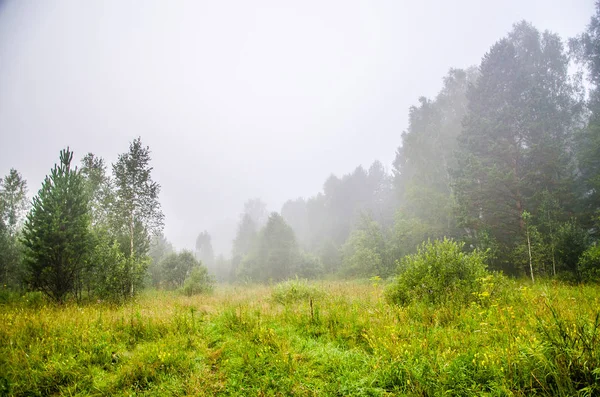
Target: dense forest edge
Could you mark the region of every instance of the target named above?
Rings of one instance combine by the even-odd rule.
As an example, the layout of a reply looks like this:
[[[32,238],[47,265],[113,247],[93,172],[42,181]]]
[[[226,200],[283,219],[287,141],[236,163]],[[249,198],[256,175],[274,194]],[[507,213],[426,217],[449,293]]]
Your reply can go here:
[[[214,254],[209,231],[199,232],[194,249],[176,251],[163,233],[165,219],[160,202],[161,184],[153,178],[151,150],[137,137],[112,165],[90,152],[76,166],[71,149],[66,147],[30,202],[26,180],[13,168],[0,182],[0,394],[19,395],[149,393],[179,395],[247,394],[252,395],[391,395],[397,393],[416,395],[600,395],[600,79],[600,2],[596,2],[595,14],[579,36],[567,40],[522,21],[488,50],[478,66],[448,71],[435,98],[420,98],[410,112],[390,173],[380,161],[340,177],[331,175],[316,196],[288,200],[279,211],[271,212],[259,197],[245,202],[229,257]]]

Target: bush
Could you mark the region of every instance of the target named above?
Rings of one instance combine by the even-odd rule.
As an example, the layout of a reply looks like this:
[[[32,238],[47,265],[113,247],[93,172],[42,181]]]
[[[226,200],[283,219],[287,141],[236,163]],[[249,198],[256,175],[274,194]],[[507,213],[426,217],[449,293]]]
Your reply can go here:
[[[464,243],[459,243],[448,239],[424,243],[420,246],[417,253],[403,258],[399,267],[400,273],[386,291],[386,298],[393,304],[406,305],[415,300],[419,300],[435,304],[449,302],[466,303],[483,291],[483,280],[489,274],[486,269],[485,260],[485,254],[477,250],[471,253],[463,252]]]
[[[194,254],[190,251],[185,250],[179,253],[171,253],[165,256],[161,261],[159,265],[162,271],[162,278],[163,286],[169,289],[176,289],[182,287],[194,268],[202,266],[200,262],[196,259]]]
[[[368,217],[364,217],[350,235],[345,243],[342,247],[342,274],[348,277],[370,277],[374,276],[387,277],[393,273],[393,262],[389,260],[390,256],[387,253],[388,248],[386,242],[381,226],[375,221]]]
[[[312,279],[316,278],[323,273],[323,265],[320,258],[305,252],[301,251],[297,255],[295,266],[295,271],[297,276],[303,278]]]
[[[298,279],[294,280],[290,280],[277,284],[272,291],[272,299],[276,302],[283,304],[288,304],[297,302],[301,300],[308,300],[320,296],[322,293],[314,286],[310,285],[306,280]]]
[[[578,265],[578,272],[582,281],[600,282],[600,244],[595,244],[587,249],[582,255],[579,260]]]
[[[579,259],[590,243],[588,232],[578,226],[575,220],[572,220],[563,224],[558,228],[557,233],[556,254],[559,265],[559,270],[572,272],[579,277],[578,270],[578,263]]]
[[[189,277],[184,281],[183,290],[182,290],[185,295],[190,296],[198,294],[207,293],[212,291],[214,287],[214,282],[212,278],[208,273],[206,267],[202,266],[197,266],[193,268],[193,269]]]

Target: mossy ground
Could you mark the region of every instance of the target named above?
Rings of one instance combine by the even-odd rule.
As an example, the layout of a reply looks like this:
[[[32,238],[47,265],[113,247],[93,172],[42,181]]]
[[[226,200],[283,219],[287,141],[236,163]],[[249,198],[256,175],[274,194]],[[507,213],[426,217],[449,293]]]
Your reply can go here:
[[[122,306],[100,303],[58,306],[43,304],[32,305],[23,299],[0,306],[0,395],[233,395],[264,396],[363,395],[368,396],[403,395],[570,395],[575,394],[600,395],[600,338],[596,315],[600,309],[600,286],[571,286],[550,282],[530,283],[510,281],[499,295],[474,297],[475,302],[467,306],[412,304],[407,307],[390,306],[385,300],[382,282],[312,282],[308,291],[319,291],[313,296],[283,301],[273,297],[274,286],[220,286],[212,294],[189,297],[163,292],[146,292],[135,301]]]

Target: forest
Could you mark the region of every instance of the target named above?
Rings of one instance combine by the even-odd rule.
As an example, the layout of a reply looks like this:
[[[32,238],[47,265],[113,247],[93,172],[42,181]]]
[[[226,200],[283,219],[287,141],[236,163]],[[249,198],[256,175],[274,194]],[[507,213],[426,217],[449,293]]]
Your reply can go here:
[[[161,183],[153,176],[152,151],[139,136],[111,164],[91,152],[75,163],[72,149],[64,148],[32,199],[20,171],[11,168],[0,182],[0,394],[13,395],[217,395],[600,395],[600,22],[600,5],[597,1],[594,14],[578,36],[566,39],[522,20],[488,49],[477,66],[449,69],[435,98],[421,97],[408,111],[408,127],[399,137],[391,170],[379,161],[341,176],[330,175],[315,196],[289,199],[278,211],[270,211],[261,198],[248,198],[240,215],[230,255],[214,254],[210,231],[200,230],[194,247],[177,251],[163,232],[165,218],[160,203]]]

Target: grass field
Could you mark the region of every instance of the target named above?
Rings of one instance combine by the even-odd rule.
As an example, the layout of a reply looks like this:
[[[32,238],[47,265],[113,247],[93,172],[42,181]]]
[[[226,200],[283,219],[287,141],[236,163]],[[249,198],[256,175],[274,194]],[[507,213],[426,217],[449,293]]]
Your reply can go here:
[[[134,302],[119,307],[101,303],[59,306],[47,305],[33,294],[0,307],[0,394],[23,395],[265,395],[353,395],[376,396],[395,395],[600,395],[600,286],[570,286],[548,282],[535,284],[510,281],[498,292],[476,296],[471,306],[431,306],[416,304],[402,308],[386,304],[383,285],[379,281],[307,283],[296,281],[276,286],[220,286],[211,295],[186,297],[174,293],[146,292]]]

